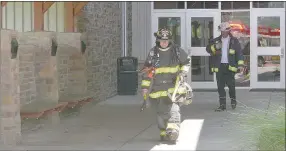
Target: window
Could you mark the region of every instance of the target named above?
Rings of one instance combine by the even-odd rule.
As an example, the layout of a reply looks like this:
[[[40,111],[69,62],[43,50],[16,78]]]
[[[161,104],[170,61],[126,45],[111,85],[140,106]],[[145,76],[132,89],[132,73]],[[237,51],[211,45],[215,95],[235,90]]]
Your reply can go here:
[[[177,44],[181,46],[181,21],[180,17],[159,17],[158,20],[158,29],[163,28],[169,28],[167,29],[171,30],[173,36],[172,38],[176,44]]]
[[[187,8],[190,9],[218,9],[218,1],[188,1],[187,4]]]
[[[281,1],[280,2],[276,1],[267,1],[269,2],[265,1],[256,1],[254,2],[253,3],[253,8],[284,8],[285,6],[284,7],[285,2]]]
[[[160,2],[156,1],[158,2],[154,2],[154,9],[184,9],[185,7],[185,3],[184,1],[174,2]]]
[[[262,16],[257,18],[258,25],[257,30],[258,34],[257,32],[258,46],[261,47],[279,47],[280,45],[280,18],[279,16],[275,17],[277,16],[268,17]]]
[[[192,77],[191,75],[192,82],[205,82],[214,81],[213,73],[211,72],[211,68],[209,58],[209,56],[192,56],[191,61],[192,59]]]
[[[280,80],[280,56],[268,55],[266,56],[257,56],[257,76],[259,82],[279,82]],[[264,66],[267,66],[267,70],[266,70]]]
[[[250,2],[248,1],[238,1],[234,2],[228,1],[222,1],[221,4],[221,8],[222,10],[226,10],[241,9],[250,9]]]
[[[214,38],[213,35],[213,18],[211,17],[192,17],[191,20],[191,27],[188,28],[192,28],[192,33],[191,46],[194,47],[206,47],[210,39]]]

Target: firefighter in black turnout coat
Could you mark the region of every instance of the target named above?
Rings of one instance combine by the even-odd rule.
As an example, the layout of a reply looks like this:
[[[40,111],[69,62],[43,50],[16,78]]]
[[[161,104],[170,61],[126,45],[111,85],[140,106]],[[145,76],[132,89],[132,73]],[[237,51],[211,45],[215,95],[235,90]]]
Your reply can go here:
[[[234,110],[237,104],[236,98],[235,81],[235,74],[241,69],[244,64],[243,55],[240,44],[237,38],[233,37],[231,33],[230,34],[231,27],[228,22],[220,23],[219,29],[221,32],[220,36],[215,38],[207,45],[206,50],[210,55],[211,67],[212,72],[216,72],[216,76],[219,98],[219,102],[220,106],[214,111],[222,111],[226,109],[226,98],[225,85],[227,85],[229,89],[229,94],[231,101],[231,105]]]
[[[160,131],[161,140],[167,140],[175,143],[178,137],[180,128],[181,118],[180,108],[181,104],[172,102],[170,98],[168,97],[168,93],[173,93],[175,85],[178,75],[186,77],[189,70],[190,64],[190,59],[186,52],[177,45],[171,40],[172,34],[168,29],[161,29],[153,35],[156,37],[156,46],[151,49],[145,62],[144,67],[146,69],[148,69],[148,73],[144,74],[141,86],[143,95],[145,98],[148,94],[149,99],[148,103],[156,110],[158,127]],[[184,91],[176,92],[184,95]]]

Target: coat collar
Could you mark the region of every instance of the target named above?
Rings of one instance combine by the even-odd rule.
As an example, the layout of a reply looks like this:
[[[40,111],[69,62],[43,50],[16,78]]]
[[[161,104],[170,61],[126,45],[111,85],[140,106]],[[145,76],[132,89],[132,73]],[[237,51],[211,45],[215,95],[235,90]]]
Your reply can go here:
[[[230,33],[229,32],[230,39],[233,39],[235,37]],[[220,35],[219,38],[220,40],[222,37],[222,35]]]

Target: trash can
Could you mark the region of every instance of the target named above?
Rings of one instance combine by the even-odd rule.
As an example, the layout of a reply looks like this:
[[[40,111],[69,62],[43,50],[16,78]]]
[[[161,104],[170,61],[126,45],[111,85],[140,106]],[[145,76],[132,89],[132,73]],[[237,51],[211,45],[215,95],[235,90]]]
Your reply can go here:
[[[134,57],[121,57],[117,59],[117,89],[118,95],[135,95],[137,94],[138,84],[138,59]]]

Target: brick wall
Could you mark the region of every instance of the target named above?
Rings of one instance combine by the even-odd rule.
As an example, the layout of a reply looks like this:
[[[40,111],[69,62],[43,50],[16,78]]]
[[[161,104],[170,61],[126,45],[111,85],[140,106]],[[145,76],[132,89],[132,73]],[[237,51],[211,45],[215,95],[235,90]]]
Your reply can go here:
[[[132,2],[127,2],[127,31],[128,39],[127,37],[128,43],[128,56],[132,56]]]
[[[82,11],[82,17],[87,20],[86,24],[85,29],[87,36],[87,52],[88,59],[87,66],[88,70],[87,74],[88,86],[88,90],[92,91],[98,100],[104,100],[108,97],[113,96],[117,94],[117,78],[116,74],[117,70],[116,63],[117,65],[117,58],[121,56],[121,13],[120,2],[89,2]]]

